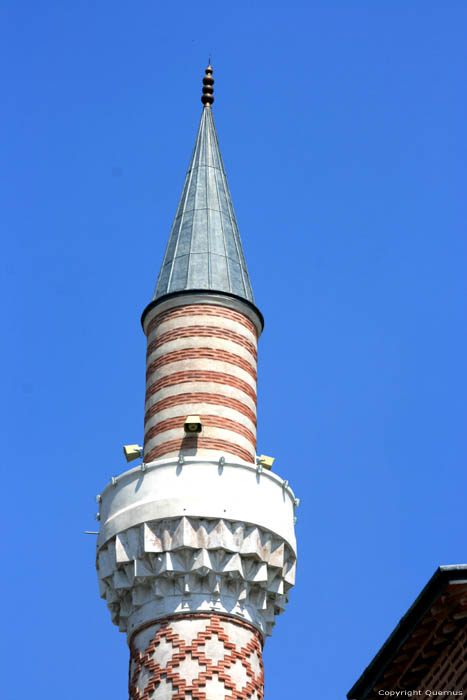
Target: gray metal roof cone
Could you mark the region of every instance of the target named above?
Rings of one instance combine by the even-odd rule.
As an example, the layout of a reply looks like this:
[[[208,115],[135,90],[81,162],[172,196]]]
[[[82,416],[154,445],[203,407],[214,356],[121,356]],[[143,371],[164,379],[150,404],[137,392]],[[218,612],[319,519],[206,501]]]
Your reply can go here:
[[[192,290],[209,290],[233,294],[253,303],[253,295],[218,142],[211,107],[206,103],[202,114],[194,149],[156,286],[153,300],[171,293]]]

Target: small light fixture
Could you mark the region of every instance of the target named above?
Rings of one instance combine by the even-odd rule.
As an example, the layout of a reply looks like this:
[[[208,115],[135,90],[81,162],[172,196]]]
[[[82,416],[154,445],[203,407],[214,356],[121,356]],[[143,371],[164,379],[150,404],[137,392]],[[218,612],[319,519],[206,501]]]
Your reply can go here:
[[[257,457],[257,459],[256,463],[261,466],[268,470],[271,470],[273,463],[275,460],[275,458],[268,456],[264,455],[261,455]]]
[[[143,448],[136,444],[131,445],[123,445],[123,451],[127,462],[130,462],[142,456]]]
[[[195,415],[191,415],[186,418],[184,425],[184,430],[186,434],[196,434],[202,432],[202,425],[200,417]]]

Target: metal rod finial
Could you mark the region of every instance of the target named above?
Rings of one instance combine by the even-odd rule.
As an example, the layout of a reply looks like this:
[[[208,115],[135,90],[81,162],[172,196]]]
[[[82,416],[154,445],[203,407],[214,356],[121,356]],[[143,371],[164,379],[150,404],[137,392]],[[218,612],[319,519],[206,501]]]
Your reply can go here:
[[[209,64],[205,71],[205,75],[203,79],[203,87],[201,100],[205,107],[208,107],[213,104],[214,100],[213,91],[214,80],[212,76],[213,70],[210,64],[210,57],[209,60]]]

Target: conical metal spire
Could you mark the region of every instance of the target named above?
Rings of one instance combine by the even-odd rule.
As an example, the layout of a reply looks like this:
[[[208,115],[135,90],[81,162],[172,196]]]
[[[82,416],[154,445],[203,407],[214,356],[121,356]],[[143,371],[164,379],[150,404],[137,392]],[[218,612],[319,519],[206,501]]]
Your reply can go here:
[[[191,290],[209,290],[232,294],[253,302],[252,291],[217,137],[211,108],[213,88],[212,70],[209,65],[205,75],[202,101],[204,105],[194,149],[158,279],[153,299],[175,292]]]

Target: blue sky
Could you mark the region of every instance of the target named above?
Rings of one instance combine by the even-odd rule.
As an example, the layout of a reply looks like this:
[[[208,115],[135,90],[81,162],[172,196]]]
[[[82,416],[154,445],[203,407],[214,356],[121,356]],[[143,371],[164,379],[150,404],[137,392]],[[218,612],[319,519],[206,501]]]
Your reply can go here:
[[[214,115],[256,300],[267,321],[259,350],[259,451],[276,456],[276,472],[288,479],[301,501],[297,526],[299,569],[289,606],[265,647],[266,700],[343,698],[438,565],[466,562],[466,385],[465,88],[467,9],[464,1],[255,2],[165,3],[153,1],[6,2],[1,6],[3,83],[1,116],[4,339],[2,350],[4,477],[4,623],[5,699],[28,689],[36,699],[126,698],[128,654],[125,639],[111,624],[104,602],[98,597],[94,563],[95,539],[82,533],[96,528],[94,498],[111,476],[125,469],[121,445],[142,440],[145,340],[139,324],[140,314],[151,297],[200,118],[200,81],[210,53],[216,78]]]

